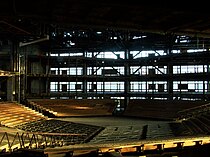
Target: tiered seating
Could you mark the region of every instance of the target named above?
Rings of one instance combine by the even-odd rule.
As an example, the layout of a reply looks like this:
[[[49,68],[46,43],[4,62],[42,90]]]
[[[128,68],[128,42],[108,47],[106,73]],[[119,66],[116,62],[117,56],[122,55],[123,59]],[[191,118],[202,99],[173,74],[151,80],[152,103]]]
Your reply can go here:
[[[210,112],[210,104],[208,103],[207,103],[197,106],[185,109],[182,110],[177,113],[177,119],[181,120],[184,119],[188,119],[188,118],[203,114],[209,112]]]
[[[195,116],[193,117],[191,117],[182,121],[182,123],[191,133],[191,134],[195,135],[202,134],[210,134],[210,117],[207,116],[205,112],[204,114]]]
[[[199,116],[200,121],[202,121],[202,123],[206,125],[206,127],[207,125],[210,131],[210,116],[208,114],[204,114]]]
[[[210,134],[210,115],[209,117],[210,110],[210,106],[209,104],[206,104],[202,105],[186,109],[182,110],[177,113],[177,122],[178,120],[180,125],[181,125],[190,132],[191,135],[206,134]]]
[[[182,122],[186,128],[188,128],[191,132],[191,133],[196,135],[199,134],[205,134],[205,131],[201,129],[199,125],[196,123],[195,122],[193,119],[190,119]]]
[[[43,115],[34,111],[19,104],[15,102],[0,102],[0,109],[1,113],[0,118],[1,125],[3,125],[9,127],[14,127],[18,125],[33,121],[39,120],[42,119],[47,119]]]
[[[42,120],[31,122],[16,126],[16,128],[29,132],[31,132],[36,133],[42,135],[40,134],[46,133],[45,135],[53,136],[54,139],[62,141],[66,144],[64,145],[74,144],[78,143],[76,144],[87,142],[94,136],[104,129],[104,127],[92,125],[83,124],[70,122],[66,121],[62,121],[53,119],[49,120],[43,120],[42,118]]]
[[[172,120],[176,119],[177,115],[178,112],[184,109],[195,107],[195,106],[199,106],[207,102],[197,101],[189,101],[175,100],[169,101],[171,100],[153,100],[143,99],[139,100],[137,99],[133,99],[132,101],[131,99],[124,113],[125,116],[132,116],[139,117],[150,118],[161,119]]]
[[[33,100],[28,100],[29,104],[35,108],[39,108],[43,110],[47,111],[54,114],[58,117],[65,116],[97,116],[112,115],[113,112],[116,106],[116,104],[114,100],[108,99],[97,99],[99,100],[93,99],[81,99],[83,100],[67,99],[63,100],[61,99],[35,99]]]
[[[188,136],[192,135],[191,129],[190,131],[182,122],[170,122],[169,125],[175,137],[176,136]]]

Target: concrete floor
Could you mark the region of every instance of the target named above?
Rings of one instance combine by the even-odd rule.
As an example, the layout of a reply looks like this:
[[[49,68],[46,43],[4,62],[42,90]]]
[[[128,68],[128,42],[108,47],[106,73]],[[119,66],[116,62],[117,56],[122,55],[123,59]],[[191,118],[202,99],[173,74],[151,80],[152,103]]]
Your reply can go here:
[[[171,130],[169,126],[170,121],[150,120],[130,117],[110,116],[102,116],[100,117],[78,117],[58,118],[55,119],[65,121],[85,124],[92,125],[101,126],[105,128],[104,130],[103,130],[89,141],[89,145],[94,144],[111,143],[127,142],[134,141],[134,142],[139,140],[142,129],[143,126],[148,125],[147,134],[146,140],[147,139],[160,139],[169,137],[169,138],[174,136],[171,131]],[[5,132],[15,132],[19,130],[9,128],[7,127],[0,126],[1,136]],[[126,157],[137,157],[139,156],[131,155],[126,155]],[[152,157],[156,156],[154,153],[153,156],[151,156]],[[171,157],[171,155],[167,156],[165,157]],[[150,156],[149,154],[148,157],[150,157]]]
[[[103,127],[110,126],[119,126],[136,125],[145,125],[150,124],[148,125],[160,124],[164,124],[172,121],[165,121],[155,120],[151,120],[136,118],[130,117],[106,116],[105,116],[97,117],[78,117],[60,118],[55,118],[59,120],[69,121],[77,123],[89,124],[90,125],[105,126]]]
[[[169,126],[169,122],[171,121],[160,121],[148,120],[137,118],[127,117],[107,116],[105,117],[80,117],[62,118],[58,118],[56,119],[67,121],[78,123],[82,123],[84,124],[101,126],[105,128],[104,130],[103,130],[90,141],[90,143],[103,143],[129,141],[137,141],[141,139],[143,128],[147,124],[147,128],[146,139],[152,139],[167,138],[174,137],[174,136],[170,127]]]
[[[84,124],[100,126],[104,127],[105,129],[100,132],[89,141],[90,144],[94,144],[111,143],[129,141],[137,141],[141,138],[142,130],[143,126],[148,125],[147,136],[147,138],[159,138],[167,136],[168,137],[172,136],[171,130],[168,126],[169,121],[159,121],[142,119],[129,117],[111,116],[102,116],[98,117],[78,117],[60,118],[56,118],[54,119],[65,121]],[[13,140],[17,132],[21,131],[20,130],[3,126],[0,126],[0,137],[2,138],[5,132],[8,132],[10,142]],[[0,149],[7,148],[8,151],[7,143],[7,139],[5,137],[1,144]]]

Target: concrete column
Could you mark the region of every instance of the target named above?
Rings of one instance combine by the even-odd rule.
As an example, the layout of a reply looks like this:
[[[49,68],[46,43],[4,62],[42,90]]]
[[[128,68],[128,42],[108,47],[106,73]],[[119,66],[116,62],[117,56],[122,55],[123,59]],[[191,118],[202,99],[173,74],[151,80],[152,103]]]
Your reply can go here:
[[[207,83],[207,92],[210,92],[210,82],[208,78]],[[207,75],[208,75],[210,71],[210,67],[208,63],[207,65]]]
[[[8,91],[7,98],[8,100],[12,99],[14,101],[18,101],[20,98],[20,77],[17,75],[12,79],[9,78],[7,82],[7,89],[8,87],[7,93]],[[19,56],[18,45],[16,41],[12,41],[11,58],[11,71],[16,72],[18,73],[19,71]],[[13,90],[12,88],[13,86],[14,88]],[[14,94],[12,91],[14,90]],[[12,94],[14,95],[11,95]]]
[[[168,62],[167,69],[167,73],[169,77],[168,78],[167,84],[168,98],[169,100],[173,100],[173,58],[170,58],[170,61]],[[176,39],[174,35],[170,34],[169,34],[167,35],[166,36],[166,47],[165,52],[166,50],[167,55],[170,55],[171,57],[173,46],[173,45]]]
[[[169,100],[173,100],[173,66],[172,59],[171,59],[168,64],[167,66],[167,70],[168,78],[167,84],[168,98]],[[168,50],[170,55],[170,53],[172,52],[169,50]]]
[[[87,81],[85,78],[83,81],[83,86],[82,84],[83,88],[83,99],[86,99],[87,97]],[[83,65],[83,77],[86,77],[87,75],[87,66],[85,62]]]
[[[7,101],[15,101],[15,94],[16,96],[15,87],[15,78],[13,75],[12,77],[8,77],[7,82]]]
[[[126,80],[124,82],[124,91],[125,95],[124,100],[124,107],[126,108],[128,106],[130,97],[129,98],[130,86],[130,80],[128,79],[130,75],[130,69],[129,60],[130,52],[127,48],[125,51],[125,65],[124,63],[125,74]]]

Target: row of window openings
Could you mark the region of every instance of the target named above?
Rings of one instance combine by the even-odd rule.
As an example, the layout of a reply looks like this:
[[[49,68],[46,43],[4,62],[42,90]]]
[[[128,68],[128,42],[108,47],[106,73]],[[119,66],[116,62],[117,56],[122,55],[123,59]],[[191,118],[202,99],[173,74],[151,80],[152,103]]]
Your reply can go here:
[[[176,92],[182,91],[185,92],[204,92],[202,91],[209,92],[210,90],[210,84],[206,81],[174,81],[173,86],[173,91]],[[156,92],[167,92],[167,82],[164,81],[160,82],[154,81],[154,82],[149,81],[147,82],[140,82],[142,83],[136,82],[131,82],[130,85],[130,92],[151,92],[149,91]],[[91,83],[93,82],[88,82],[87,85],[87,91],[92,92],[96,91],[99,92],[124,92],[125,88],[124,87],[124,82],[97,82]],[[55,92],[59,92],[57,91],[64,92],[70,92],[79,91],[77,92],[83,91],[83,83],[81,82],[51,82],[50,85],[50,91]]]
[[[173,100],[202,100],[202,98],[189,98],[177,97],[173,97]],[[59,97],[59,99],[82,99],[84,98],[80,96],[77,96],[73,97]],[[164,97],[154,97],[151,99],[156,100],[168,100],[168,98]],[[110,97],[110,99],[114,99],[120,101],[120,100],[124,100],[124,97]],[[88,97],[85,99],[104,99],[104,97],[98,97],[92,96],[94,97]],[[128,99],[148,99],[148,97],[131,97]],[[58,97],[52,97],[49,99],[58,99]]]
[[[148,75],[161,74],[167,74],[167,66],[161,66],[157,67],[149,66],[140,67],[136,66],[132,66],[131,68],[130,66],[130,74],[139,75]],[[124,75],[125,68],[123,67],[88,67],[87,70],[87,75]],[[209,70],[207,65],[193,65],[191,66],[173,66],[173,74],[196,73],[199,73],[208,72]],[[51,74],[56,75],[83,75],[83,68],[79,67],[75,68],[51,68]]]
[[[82,56],[90,58],[103,58],[120,59],[125,59],[125,52],[123,51],[118,51],[116,52],[87,52],[81,53],[83,52],[73,53],[51,53],[50,56],[59,56],[63,57],[72,56]],[[168,54],[163,51],[165,50],[160,50],[156,51],[130,51],[129,54],[130,52],[129,58],[135,59],[136,58],[144,57],[157,56],[161,56],[166,55]],[[174,54],[181,53],[187,53],[202,52],[207,50],[205,49],[189,49],[187,50],[172,50],[173,55]]]

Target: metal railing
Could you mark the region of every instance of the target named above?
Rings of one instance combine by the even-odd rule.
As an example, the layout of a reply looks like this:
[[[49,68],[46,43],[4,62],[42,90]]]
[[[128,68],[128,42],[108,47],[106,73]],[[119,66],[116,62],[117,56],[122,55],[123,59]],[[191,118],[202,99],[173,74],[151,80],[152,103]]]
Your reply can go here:
[[[51,133],[27,132],[1,132],[0,130],[0,148],[5,151],[6,149],[6,152],[12,152],[17,149],[23,148],[34,149],[50,147],[60,146],[61,147],[65,145],[69,145],[74,144],[79,142],[76,139],[76,138],[81,136],[85,136],[87,134],[76,134],[56,133]],[[68,137],[66,136],[71,137],[71,142],[67,141],[66,141],[64,137]]]

